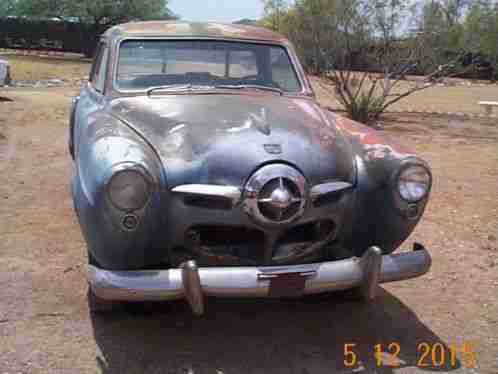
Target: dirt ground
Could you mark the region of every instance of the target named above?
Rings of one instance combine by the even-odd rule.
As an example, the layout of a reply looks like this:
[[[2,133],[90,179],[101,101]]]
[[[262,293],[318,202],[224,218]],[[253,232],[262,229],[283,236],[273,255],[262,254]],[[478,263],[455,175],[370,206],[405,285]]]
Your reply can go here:
[[[431,371],[496,374],[498,367],[498,120],[473,120],[444,116],[399,115],[386,117],[383,122],[387,133],[416,149],[433,166],[434,180],[432,198],[424,218],[406,244],[416,241],[424,243],[433,255],[433,267],[429,274],[414,280],[384,286],[375,304],[366,305],[353,300],[348,293],[307,297],[300,300],[208,300],[206,317],[194,319],[184,302],[163,303],[147,308],[132,308],[112,315],[100,316],[90,315],[87,307],[85,275],[86,251],[72,207],[69,189],[72,166],[67,151],[67,122],[70,100],[76,89],[53,88],[44,90],[24,89],[7,90],[5,95],[14,101],[0,102],[0,296],[0,373],[104,373],[112,374],[135,373],[227,373],[421,373]],[[470,343],[478,362],[472,370],[471,355],[458,354],[453,364],[447,354],[442,368],[432,366],[430,355],[420,362],[422,353],[416,349],[422,343],[433,345],[439,341],[447,352],[454,343],[459,351],[464,343]],[[373,352],[375,344],[382,343],[382,350],[387,352],[390,342],[399,343],[398,367],[377,367]],[[344,367],[344,344],[352,344],[360,364],[351,369]]]

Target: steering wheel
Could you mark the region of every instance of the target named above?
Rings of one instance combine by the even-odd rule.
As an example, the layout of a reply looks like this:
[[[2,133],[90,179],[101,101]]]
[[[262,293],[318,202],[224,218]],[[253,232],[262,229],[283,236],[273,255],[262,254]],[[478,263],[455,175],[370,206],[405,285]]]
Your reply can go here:
[[[250,81],[257,80],[261,80],[261,77],[258,75],[246,75],[248,76],[244,76],[240,78],[238,78],[242,81],[246,80]]]
[[[281,89],[280,85],[272,80],[270,81],[263,80],[263,78],[259,75],[249,75],[239,78],[240,83],[241,82],[248,81],[250,82],[253,81],[258,81],[268,86]]]

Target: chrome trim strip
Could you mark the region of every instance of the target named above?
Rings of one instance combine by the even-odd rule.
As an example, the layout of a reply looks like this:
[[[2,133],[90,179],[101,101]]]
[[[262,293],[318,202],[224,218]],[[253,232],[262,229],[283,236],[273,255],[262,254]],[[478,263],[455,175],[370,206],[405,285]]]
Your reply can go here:
[[[311,188],[310,195],[313,202],[319,197],[331,193],[347,189],[352,187],[352,184],[347,182],[338,181],[336,182],[330,182],[316,185]]]
[[[179,193],[186,194],[209,197],[217,197],[227,199],[231,201],[232,207],[236,205],[240,199],[241,195],[241,191],[238,187],[230,186],[213,185],[201,184],[189,184],[185,185],[181,185],[174,187],[171,191],[175,193]]]
[[[276,278],[281,274],[297,274],[303,277],[307,278],[311,277],[316,276],[316,271],[312,270],[313,271],[300,271],[294,270],[293,272],[289,272],[285,270],[279,270],[281,271],[269,272],[263,272],[259,274],[258,275],[258,280],[268,280]]]
[[[426,249],[418,249],[413,251],[380,256],[380,252],[368,250],[362,258],[351,258],[342,260],[312,264],[262,267],[218,267],[196,268],[195,263],[188,266],[166,270],[112,271],[100,269],[92,265],[88,265],[88,279],[93,292],[101,299],[134,301],[161,300],[188,298],[196,313],[202,312],[203,308],[202,296],[237,297],[269,297],[270,282],[273,275],[298,272],[306,276],[304,294],[311,294],[360,287],[368,290],[367,282],[383,283],[403,280],[421,276],[431,268],[431,257]],[[380,262],[380,272],[378,267]]]

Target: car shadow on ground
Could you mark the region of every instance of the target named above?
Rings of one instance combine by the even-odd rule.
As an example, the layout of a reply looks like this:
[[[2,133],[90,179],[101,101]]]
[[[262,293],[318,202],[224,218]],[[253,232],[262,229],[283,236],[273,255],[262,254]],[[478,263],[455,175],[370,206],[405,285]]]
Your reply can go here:
[[[200,318],[194,317],[184,302],[155,303],[146,307],[142,305],[130,307],[119,313],[91,315],[95,339],[103,355],[95,358],[104,374],[142,373],[211,373],[215,374],[250,373],[295,373],[299,374],[318,373],[394,373],[390,364],[396,364],[400,367],[417,367],[428,364],[420,370],[435,371],[450,371],[461,367],[458,360],[452,365],[447,356],[442,367],[433,367],[430,354],[421,361],[422,352],[417,350],[418,344],[425,343],[432,345],[439,342],[449,352],[447,345],[418,319],[412,311],[392,294],[380,289],[379,295],[374,304],[366,304],[354,299],[350,292],[309,296],[298,300],[208,299],[206,315]],[[391,360],[389,355],[380,356],[385,366],[377,367],[373,347],[381,342],[384,352],[392,342],[399,344],[400,350],[396,360]],[[345,344],[353,344],[352,349],[359,363],[351,368],[345,367],[344,359],[353,360],[353,355],[344,356]]]

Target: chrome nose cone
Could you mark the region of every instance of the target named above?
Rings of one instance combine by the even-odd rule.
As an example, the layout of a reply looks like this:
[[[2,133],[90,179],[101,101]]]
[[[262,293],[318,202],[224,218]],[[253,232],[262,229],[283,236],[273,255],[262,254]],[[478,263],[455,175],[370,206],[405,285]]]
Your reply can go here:
[[[244,210],[259,223],[273,225],[284,225],[293,222],[303,214],[306,201],[306,181],[303,175],[297,170],[287,165],[274,163],[264,166],[255,172],[246,184],[244,194]]]
[[[284,210],[288,208],[291,204],[292,202],[292,196],[288,189],[283,186],[280,186],[272,192],[270,196],[270,198],[268,202],[269,205],[278,209]]]
[[[284,182],[284,178],[280,177],[278,180],[278,185],[274,187],[267,198],[260,198],[258,201],[259,203],[264,205],[266,208],[277,221],[281,221],[287,213],[294,215],[298,211],[290,212],[291,208],[294,203],[301,203],[302,199],[299,197],[294,195],[291,190],[287,188]]]

